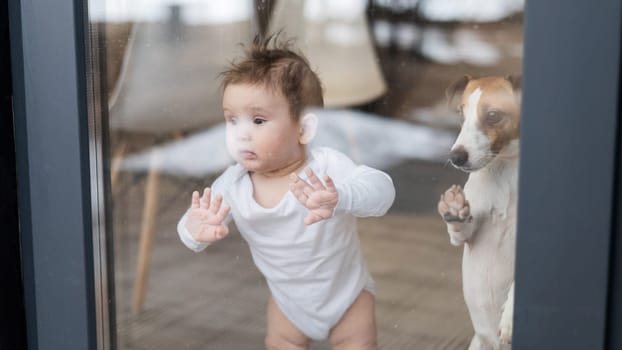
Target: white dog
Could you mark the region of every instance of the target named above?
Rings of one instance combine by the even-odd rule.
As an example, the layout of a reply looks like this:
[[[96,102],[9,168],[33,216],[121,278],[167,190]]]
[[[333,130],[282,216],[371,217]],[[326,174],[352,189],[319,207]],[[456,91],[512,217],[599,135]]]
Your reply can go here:
[[[495,350],[511,342],[514,292],[514,272],[519,141],[520,105],[520,77],[487,77],[476,79],[466,76],[451,85],[447,91],[449,104],[456,108],[461,117],[462,128],[451,150],[450,160],[456,168],[470,173],[463,190],[460,186],[454,185],[442,195],[438,204],[438,210],[446,224],[451,243],[456,246],[464,244],[462,268],[464,296],[470,315],[475,333],[468,350],[490,349]]]

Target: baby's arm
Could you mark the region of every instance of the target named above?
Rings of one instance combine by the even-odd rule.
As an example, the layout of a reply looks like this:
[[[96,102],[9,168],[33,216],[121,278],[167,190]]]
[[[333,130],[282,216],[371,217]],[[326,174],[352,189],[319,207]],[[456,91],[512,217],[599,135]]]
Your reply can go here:
[[[395,190],[391,178],[383,172],[366,166],[357,166],[346,156],[334,150],[324,149],[326,160],[326,174],[324,178],[324,183],[309,169],[305,170],[309,183],[295,175],[292,175],[292,192],[304,206],[309,209],[309,215],[305,220],[306,225],[332,217],[336,212],[346,212],[359,217],[384,215],[393,203],[395,196]]]
[[[337,190],[340,198],[335,210],[348,212],[358,217],[381,216],[385,214],[391,206],[395,198],[395,189],[392,181],[388,174],[376,169],[362,165],[355,167],[347,177],[342,182],[337,184]]]
[[[228,233],[227,220],[230,209],[227,205],[222,206],[223,196],[218,194],[213,201],[210,200],[211,194],[211,190],[206,188],[201,199],[197,190],[193,192],[192,197],[191,206],[178,223],[177,229],[181,240],[186,246],[196,252],[203,250],[211,243],[224,238]]]

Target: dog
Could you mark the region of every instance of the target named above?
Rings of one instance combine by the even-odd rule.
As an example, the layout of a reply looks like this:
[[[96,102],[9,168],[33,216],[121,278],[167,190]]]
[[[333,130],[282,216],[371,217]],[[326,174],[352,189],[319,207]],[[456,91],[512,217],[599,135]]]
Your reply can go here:
[[[449,106],[457,111],[461,119],[461,128],[457,138],[450,151],[450,162],[455,167],[470,174],[464,188],[455,184],[440,196],[438,211],[446,224],[451,244],[457,246],[464,245],[462,265],[463,293],[475,333],[468,350],[495,350],[510,347],[511,342],[514,301],[514,270],[516,231],[517,184],[519,159],[519,139],[521,84],[521,76],[498,76],[475,78],[464,76],[449,86],[446,92]]]

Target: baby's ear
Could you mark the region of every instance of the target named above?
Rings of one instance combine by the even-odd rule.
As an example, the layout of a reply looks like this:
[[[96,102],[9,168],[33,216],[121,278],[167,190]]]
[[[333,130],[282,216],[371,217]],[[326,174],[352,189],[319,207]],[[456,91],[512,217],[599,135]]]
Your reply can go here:
[[[299,142],[302,144],[307,144],[312,141],[316,134],[318,123],[318,119],[316,115],[312,113],[306,113],[300,120],[300,131]]]

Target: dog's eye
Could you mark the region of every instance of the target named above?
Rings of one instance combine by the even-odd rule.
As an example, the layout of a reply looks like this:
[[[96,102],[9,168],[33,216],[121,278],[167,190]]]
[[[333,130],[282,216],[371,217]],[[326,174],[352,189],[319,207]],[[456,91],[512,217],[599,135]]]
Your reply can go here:
[[[487,123],[491,124],[495,124],[500,122],[503,118],[503,113],[499,111],[493,110],[489,111],[488,111],[486,115],[486,119]]]

